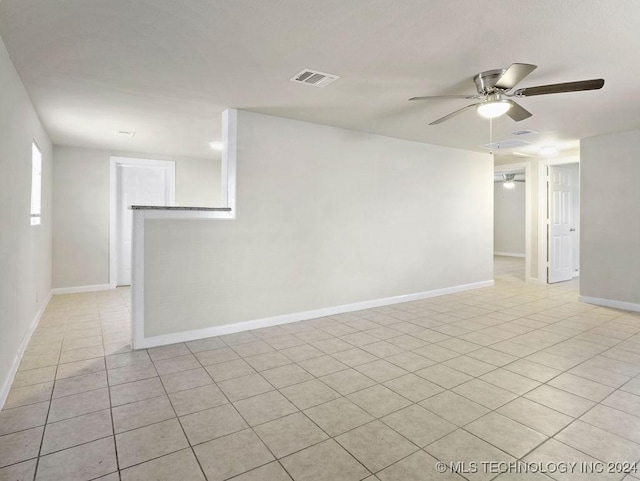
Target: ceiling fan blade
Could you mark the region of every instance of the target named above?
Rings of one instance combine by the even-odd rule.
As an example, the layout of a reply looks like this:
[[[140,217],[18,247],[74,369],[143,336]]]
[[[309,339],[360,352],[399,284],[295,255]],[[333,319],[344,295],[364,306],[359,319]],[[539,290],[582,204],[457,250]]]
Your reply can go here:
[[[605,83],[604,79],[591,79],[593,80],[588,80],[554,84],[519,89],[513,93],[515,96],[524,97],[528,97],[540,95],[580,91],[593,90],[601,89]]]
[[[436,125],[442,123],[451,118],[455,116],[472,107],[479,105],[479,103],[475,103],[466,106],[449,114],[430,123],[429,125]]]
[[[477,95],[443,95],[441,96],[431,96],[413,97],[408,100],[411,101],[422,100],[441,99],[475,99],[481,97]]]
[[[511,100],[507,101],[511,104],[511,108],[505,113],[515,121],[521,121],[528,118],[533,115],[527,110],[519,104]]]
[[[496,88],[507,90],[511,89],[538,67],[531,64],[513,63],[502,75],[495,84]]]

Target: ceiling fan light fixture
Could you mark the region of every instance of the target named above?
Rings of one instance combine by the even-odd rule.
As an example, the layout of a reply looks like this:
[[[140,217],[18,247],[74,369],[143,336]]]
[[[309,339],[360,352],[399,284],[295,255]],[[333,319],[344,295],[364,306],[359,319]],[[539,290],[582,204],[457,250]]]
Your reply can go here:
[[[513,190],[515,187],[515,180],[516,174],[510,173],[504,173],[503,176],[504,177],[503,188],[509,190]]]
[[[496,100],[482,103],[478,105],[477,110],[478,114],[486,118],[495,118],[505,114],[513,105],[507,100]]]

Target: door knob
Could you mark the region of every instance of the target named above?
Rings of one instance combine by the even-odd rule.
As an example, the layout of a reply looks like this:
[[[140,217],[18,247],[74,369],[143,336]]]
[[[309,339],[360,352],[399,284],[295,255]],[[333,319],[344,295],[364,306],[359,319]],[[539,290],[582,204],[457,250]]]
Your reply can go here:
[[[569,231],[571,232],[573,232],[577,229],[573,228],[570,228]]]

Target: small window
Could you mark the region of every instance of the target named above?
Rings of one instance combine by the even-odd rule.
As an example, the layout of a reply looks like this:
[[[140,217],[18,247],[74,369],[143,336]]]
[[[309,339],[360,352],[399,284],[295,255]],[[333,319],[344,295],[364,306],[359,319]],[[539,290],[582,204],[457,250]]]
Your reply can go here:
[[[42,169],[42,154],[35,142],[32,142],[32,173],[31,196],[31,225],[41,225],[41,183]]]

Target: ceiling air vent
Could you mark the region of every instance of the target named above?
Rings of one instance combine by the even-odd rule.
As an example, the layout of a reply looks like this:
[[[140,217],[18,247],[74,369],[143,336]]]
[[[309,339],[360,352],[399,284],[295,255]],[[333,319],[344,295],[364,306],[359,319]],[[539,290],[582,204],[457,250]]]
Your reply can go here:
[[[295,82],[302,83],[313,86],[322,88],[328,85],[341,77],[334,75],[308,69],[304,69],[289,80]]]
[[[526,135],[539,133],[537,131],[526,129],[522,129],[524,130],[517,130],[513,132],[510,133],[513,135],[519,136],[522,135]]]
[[[117,135],[123,137],[133,138],[136,134],[137,133],[133,131],[129,131],[119,130],[114,133]]]
[[[514,139],[509,139],[507,140],[499,141],[479,146],[489,150],[495,151],[498,150],[504,150],[516,147],[519,147],[527,145],[531,143],[522,140]]]

